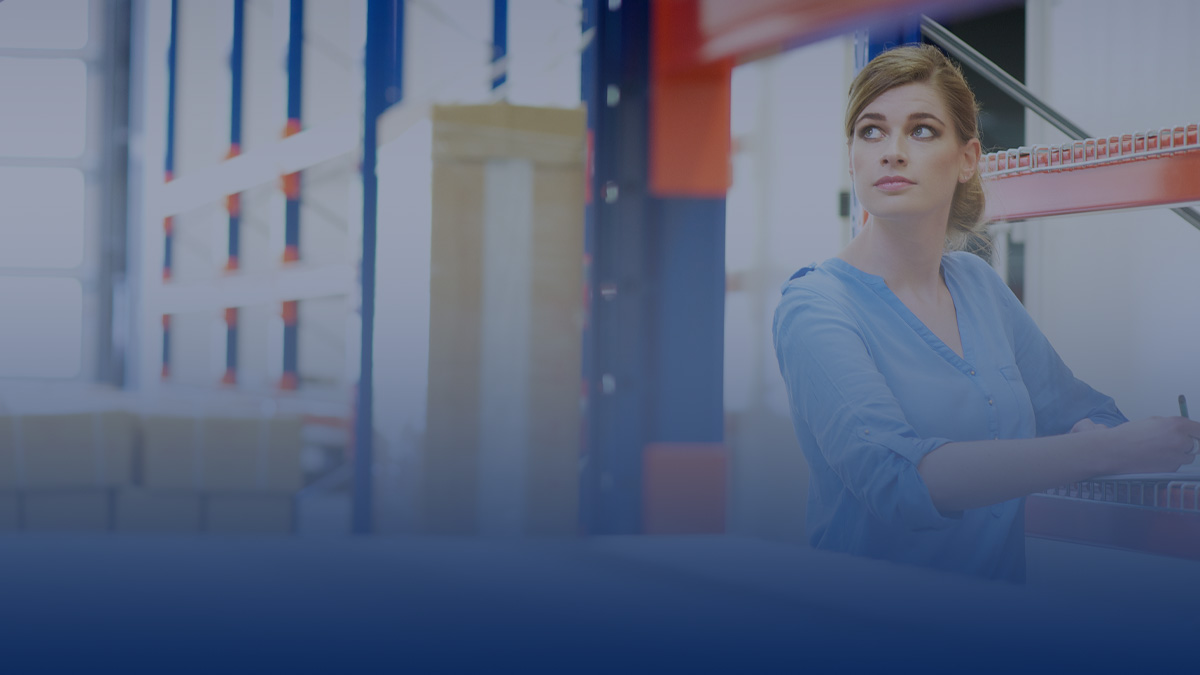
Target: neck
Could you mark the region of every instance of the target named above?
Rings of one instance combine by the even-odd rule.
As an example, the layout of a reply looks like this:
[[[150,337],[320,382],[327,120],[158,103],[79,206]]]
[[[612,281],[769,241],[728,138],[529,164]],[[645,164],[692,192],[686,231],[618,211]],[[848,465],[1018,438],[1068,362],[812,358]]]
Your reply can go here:
[[[870,216],[859,235],[842,251],[839,257],[862,270],[882,277],[894,292],[906,292],[922,298],[936,298],[943,284],[940,274],[940,264],[945,245],[945,227],[935,219],[922,223],[889,221]]]

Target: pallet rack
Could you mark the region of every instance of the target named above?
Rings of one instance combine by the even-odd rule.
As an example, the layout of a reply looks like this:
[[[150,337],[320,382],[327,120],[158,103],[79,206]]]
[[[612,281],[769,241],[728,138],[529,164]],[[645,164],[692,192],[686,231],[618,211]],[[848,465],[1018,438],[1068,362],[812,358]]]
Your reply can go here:
[[[164,182],[145,188],[146,215],[162,219],[161,280],[148,280],[142,290],[141,313],[161,324],[161,369],[155,382],[146,373],[140,387],[157,395],[193,402],[197,406],[235,409],[267,396],[278,412],[302,416],[306,442],[330,449],[341,446],[350,457],[354,400],[352,383],[305,381],[300,369],[300,320],[302,301],[353,303],[359,288],[357,266],[349,261],[306,260],[300,242],[301,209],[318,209],[319,203],[302,204],[303,171],[342,159],[361,150],[363,122],[361,112],[319,121],[304,130],[301,109],[305,68],[304,49],[322,36],[305,36],[305,1],[262,3],[248,10],[249,0],[233,0],[228,64],[230,89],[228,150],[220,162],[180,173],[177,166],[180,0],[172,0],[169,8],[144,4],[138,10],[162,19],[169,10],[170,33],[166,44]],[[280,140],[264,143],[261,114],[248,122],[258,122],[258,143],[247,146],[243,137],[248,78],[255,74],[247,55],[268,29],[265,22],[286,12],[287,22],[274,27],[287,46],[281,74],[287,85],[279,91],[287,105],[279,122]],[[180,250],[178,218],[219,205],[224,209],[227,237],[218,250],[224,254],[211,273],[196,281],[175,272]],[[224,360],[210,385],[178,379],[171,360],[184,357],[187,323],[173,318],[182,315],[213,317],[213,329],[223,319]],[[254,207],[264,208],[272,194],[282,202],[282,250],[273,262],[246,248],[247,216],[255,218]],[[251,366],[262,369],[262,355],[238,353],[255,338],[246,316],[262,321],[270,307],[277,308],[280,333],[275,355],[279,363],[266,365],[269,380],[256,382],[241,372]],[[248,31],[246,14],[257,10],[258,32]],[[339,222],[349,241],[357,229]],[[264,51],[274,47],[274,38],[269,46],[257,44],[260,65]],[[357,352],[347,343],[345,356],[348,361]],[[148,345],[153,333],[143,333]]]

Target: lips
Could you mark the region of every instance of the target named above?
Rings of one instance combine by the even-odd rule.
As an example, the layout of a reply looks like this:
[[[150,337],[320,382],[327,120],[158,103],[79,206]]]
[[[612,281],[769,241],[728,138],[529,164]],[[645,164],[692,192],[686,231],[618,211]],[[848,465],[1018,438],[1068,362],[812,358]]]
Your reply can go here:
[[[886,176],[873,183],[876,188],[886,191],[898,190],[915,184],[914,182],[901,176]]]

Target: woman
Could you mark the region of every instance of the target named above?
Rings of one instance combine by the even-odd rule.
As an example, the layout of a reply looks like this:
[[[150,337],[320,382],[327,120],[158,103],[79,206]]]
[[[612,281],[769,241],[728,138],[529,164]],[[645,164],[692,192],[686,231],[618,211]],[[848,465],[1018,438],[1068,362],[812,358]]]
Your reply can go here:
[[[971,253],[956,251],[978,227],[983,209],[975,99],[957,67],[932,46],[906,46],[880,54],[861,71],[851,86],[845,125],[854,190],[868,216],[860,233],[837,257],[799,271],[785,287],[774,319],[774,343],[781,371],[787,385],[795,431],[812,470],[807,529],[815,547],[1016,582],[1024,579],[1023,496],[1103,474],[1175,471],[1200,448],[1200,424],[1177,416],[1129,422],[1110,399],[1074,377],[1018,301],[987,263]]]

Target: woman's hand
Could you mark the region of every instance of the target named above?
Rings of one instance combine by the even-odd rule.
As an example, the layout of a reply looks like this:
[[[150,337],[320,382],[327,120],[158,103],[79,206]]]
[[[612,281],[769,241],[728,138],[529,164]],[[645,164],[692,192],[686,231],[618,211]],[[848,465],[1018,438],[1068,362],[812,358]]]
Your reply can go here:
[[[1181,417],[1152,417],[1120,425],[1104,432],[1113,435],[1114,442],[1110,444],[1113,473],[1157,473],[1174,472],[1182,465],[1192,462],[1200,445],[1200,422]]]

